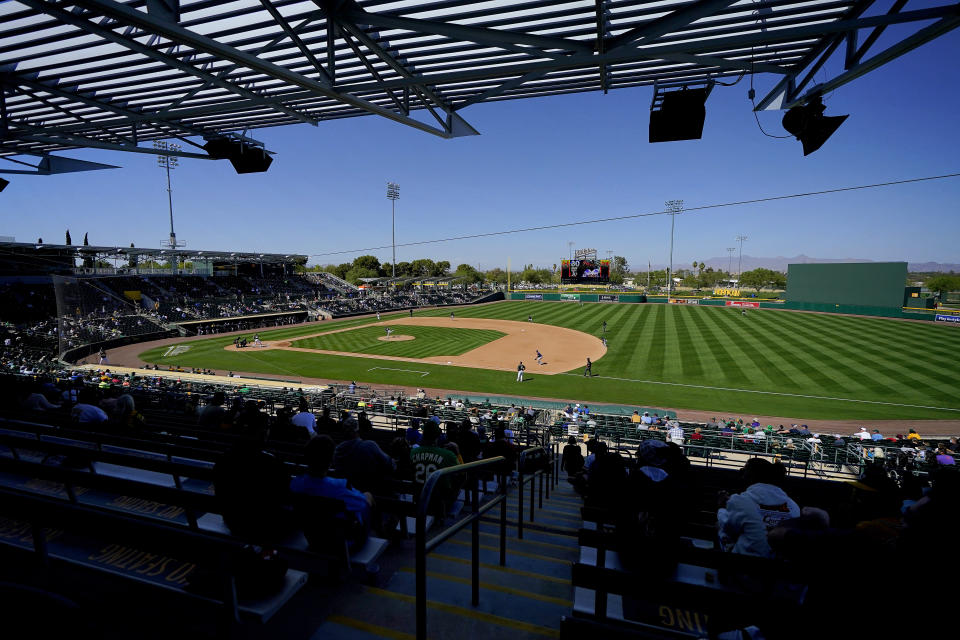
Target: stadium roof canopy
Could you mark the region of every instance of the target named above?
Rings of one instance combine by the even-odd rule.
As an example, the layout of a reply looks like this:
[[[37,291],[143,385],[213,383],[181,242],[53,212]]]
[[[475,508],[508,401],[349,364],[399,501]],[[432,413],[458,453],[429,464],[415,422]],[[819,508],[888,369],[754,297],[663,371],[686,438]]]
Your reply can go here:
[[[182,261],[203,260],[218,262],[255,263],[276,264],[298,262],[306,263],[307,256],[298,254],[272,254],[260,252],[189,250],[183,248],[171,249],[143,248],[112,246],[74,245],[38,243],[0,242],[0,256],[50,256],[107,259],[127,259],[133,257],[140,259],[165,260],[175,257]]]
[[[263,147],[246,133],[259,128],[374,114],[443,138],[477,134],[464,117],[466,108],[476,103],[654,84],[654,105],[673,87],[707,86],[749,73],[772,74],[773,89],[756,103],[756,109],[789,108],[850,81],[960,25],[960,5],[901,0],[682,0],[481,1],[453,0],[10,0],[0,3],[0,154],[4,173],[58,173],[105,167],[48,154],[70,148],[96,148],[210,159],[204,144],[227,137],[237,150]],[[843,71],[817,85],[811,82],[831,56],[842,58]],[[150,140],[182,139],[185,150],[154,149]],[[912,27],[883,35],[886,48],[878,51],[877,42],[886,27],[910,23]],[[37,164],[16,157],[24,154],[41,157]],[[215,157],[227,157],[221,145]]]

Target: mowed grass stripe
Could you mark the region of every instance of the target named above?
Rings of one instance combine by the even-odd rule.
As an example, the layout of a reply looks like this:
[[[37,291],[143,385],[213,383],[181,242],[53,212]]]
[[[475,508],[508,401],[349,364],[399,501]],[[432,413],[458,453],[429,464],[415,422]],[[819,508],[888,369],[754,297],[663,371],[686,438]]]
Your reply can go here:
[[[869,369],[861,374],[877,381],[886,380],[888,388],[905,385],[928,397],[948,401],[956,398],[955,387],[936,377],[924,373],[916,369],[916,359],[896,351],[896,345],[892,343],[885,349],[872,346],[869,342],[851,333],[841,333],[834,326],[817,323],[817,335],[826,344],[834,347],[838,353],[844,354],[849,358],[870,364]],[[807,327],[797,326],[796,331],[808,331]]]
[[[836,392],[857,396],[865,390],[873,394],[871,398],[888,400],[899,396],[902,390],[897,388],[895,380],[893,387],[883,381],[886,376],[873,375],[868,368],[853,366],[860,363],[857,351],[849,349],[844,343],[827,339],[822,332],[816,332],[804,323],[798,323],[789,328],[794,335],[806,340],[806,347],[810,353],[810,357],[815,357],[820,366],[842,373],[844,378]]]
[[[689,318],[690,313],[696,310],[683,308],[678,310],[674,315],[676,322],[676,331],[678,346],[682,344],[686,345],[684,353],[679,354],[679,360],[683,376],[687,378],[701,378],[704,372],[703,365],[699,354],[701,341],[699,331],[695,340],[689,326],[692,322]]]
[[[293,341],[291,346],[301,348],[418,358],[445,355],[459,355],[504,336],[502,332],[490,330],[401,325],[394,327],[394,335],[413,335],[415,340],[393,342],[378,340],[386,334],[383,326],[357,328],[347,331]]]
[[[846,377],[838,374],[831,368],[825,367],[820,359],[809,352],[809,342],[802,340],[794,333],[786,329],[777,322],[769,322],[769,317],[765,314],[754,314],[752,321],[758,323],[768,332],[769,338],[774,344],[778,344],[790,357],[796,370],[808,380],[810,384],[800,385],[804,389],[835,389],[843,387],[846,383]]]
[[[727,383],[739,384],[748,379],[747,375],[732,352],[727,347],[727,341],[725,336],[721,335],[719,329],[706,313],[697,313],[691,317],[706,340],[706,345],[717,362],[718,367],[714,381],[721,380]]]
[[[729,314],[708,312],[706,318],[714,330],[714,334],[722,341],[735,362],[744,364],[738,366],[742,377],[738,379],[730,375],[725,376],[729,384],[735,387],[761,389],[768,389],[776,386],[776,381],[771,376],[769,360],[755,348],[752,339],[744,339],[729,323],[724,316]]]
[[[820,324],[828,331],[839,339],[846,339],[861,352],[873,354],[890,364],[901,365],[908,371],[915,371],[917,367],[917,358],[903,350],[906,345],[900,342],[894,334],[887,334],[874,330],[861,331],[845,323],[836,322]],[[950,366],[956,362],[956,351],[946,352],[940,357],[937,353],[938,344],[917,344],[916,348],[918,353],[923,353],[923,364],[935,364],[941,366]],[[936,385],[940,381],[940,377],[924,376],[924,385],[929,381]]]

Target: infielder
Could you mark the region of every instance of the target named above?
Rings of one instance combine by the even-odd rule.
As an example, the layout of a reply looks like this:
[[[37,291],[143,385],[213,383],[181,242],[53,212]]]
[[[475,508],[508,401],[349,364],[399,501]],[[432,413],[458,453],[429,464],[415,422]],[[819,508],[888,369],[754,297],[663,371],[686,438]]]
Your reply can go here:
[[[522,382],[523,380],[523,372],[525,371],[525,367],[521,360],[517,368],[517,382]]]
[[[537,361],[539,365],[543,365],[542,359],[543,357],[539,350],[536,350],[536,361]]]
[[[255,334],[254,339],[255,346],[258,348],[262,348],[262,343],[260,338],[258,334]]]

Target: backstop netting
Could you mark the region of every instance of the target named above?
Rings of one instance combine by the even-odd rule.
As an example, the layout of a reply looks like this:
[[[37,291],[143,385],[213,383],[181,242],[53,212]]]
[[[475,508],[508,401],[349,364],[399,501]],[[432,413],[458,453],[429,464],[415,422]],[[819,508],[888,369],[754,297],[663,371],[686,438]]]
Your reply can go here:
[[[54,276],[53,280],[57,310],[58,349],[60,354],[84,345],[106,342],[120,338],[164,331],[166,327],[150,310],[144,309],[138,296],[132,294],[139,292],[116,292],[106,283],[107,279]],[[118,278],[117,285],[123,287]]]

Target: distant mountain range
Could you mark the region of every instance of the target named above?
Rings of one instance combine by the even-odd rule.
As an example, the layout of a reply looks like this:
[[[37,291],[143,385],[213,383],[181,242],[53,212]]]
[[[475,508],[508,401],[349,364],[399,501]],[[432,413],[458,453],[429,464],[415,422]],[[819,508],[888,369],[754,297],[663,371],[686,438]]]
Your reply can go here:
[[[747,271],[761,267],[783,272],[786,272],[789,264],[816,263],[845,263],[850,262],[857,263],[878,262],[873,260],[853,258],[816,258],[801,254],[793,257],[755,257],[746,255],[742,256],[742,270]],[[923,263],[908,263],[908,272],[960,272],[960,264],[948,263],[925,262]],[[715,257],[704,260],[705,266],[726,271],[729,265],[735,274],[738,267],[738,258],[735,254],[731,260],[726,257]],[[675,263],[675,269],[688,269],[692,265]],[[642,270],[644,266],[631,264],[632,270]],[[652,265],[656,269],[663,269],[668,265]]]

